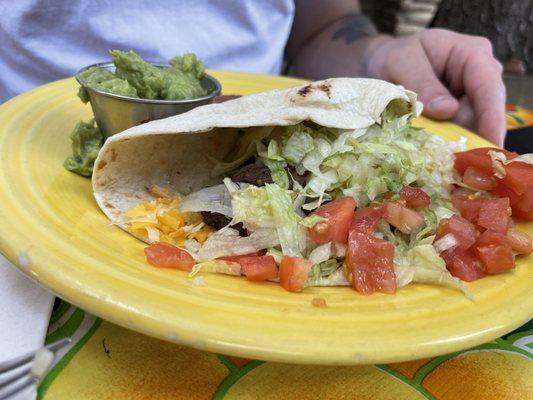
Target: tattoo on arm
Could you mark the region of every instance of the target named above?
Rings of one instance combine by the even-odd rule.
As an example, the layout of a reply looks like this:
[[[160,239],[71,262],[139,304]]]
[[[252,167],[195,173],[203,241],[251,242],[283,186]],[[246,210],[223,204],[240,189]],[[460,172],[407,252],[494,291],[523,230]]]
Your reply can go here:
[[[365,37],[374,36],[378,34],[378,32],[370,20],[363,15],[358,14],[354,14],[348,16],[342,20],[340,28],[333,33],[332,38],[333,40],[344,39],[347,45]]]

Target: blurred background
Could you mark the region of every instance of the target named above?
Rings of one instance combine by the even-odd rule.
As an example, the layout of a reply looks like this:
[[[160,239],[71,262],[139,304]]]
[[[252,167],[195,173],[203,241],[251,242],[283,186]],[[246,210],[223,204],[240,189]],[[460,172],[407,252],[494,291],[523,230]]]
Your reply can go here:
[[[426,27],[436,27],[445,28],[464,33],[484,36],[491,40],[495,55],[504,66],[504,78],[508,94],[508,102],[533,109],[533,0],[362,0],[363,12],[371,18],[381,31],[401,36],[414,33]]]

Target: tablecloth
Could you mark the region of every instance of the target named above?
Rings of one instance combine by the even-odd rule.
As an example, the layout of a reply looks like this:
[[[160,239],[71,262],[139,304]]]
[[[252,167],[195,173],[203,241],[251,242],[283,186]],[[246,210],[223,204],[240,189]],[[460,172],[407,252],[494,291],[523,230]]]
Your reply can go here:
[[[74,343],[42,382],[38,390],[39,398],[59,400],[68,399],[165,399],[440,399],[514,399],[533,399],[533,322],[503,337],[469,350],[428,359],[392,364],[368,366],[304,366],[242,359],[200,351],[151,338],[99,319],[61,300],[53,311],[47,342],[53,341],[65,336],[72,336]]]
[[[57,362],[38,387],[38,397],[42,399],[133,399],[385,399],[533,399],[533,326],[532,322],[499,339],[464,351],[428,359],[393,364],[361,366],[304,366],[242,359],[200,351],[157,340],[120,327],[95,317],[63,301],[57,301],[51,318],[46,341],[51,342],[66,336],[74,338],[72,346],[62,351]],[[507,119],[509,129],[533,124],[533,112],[509,105]]]

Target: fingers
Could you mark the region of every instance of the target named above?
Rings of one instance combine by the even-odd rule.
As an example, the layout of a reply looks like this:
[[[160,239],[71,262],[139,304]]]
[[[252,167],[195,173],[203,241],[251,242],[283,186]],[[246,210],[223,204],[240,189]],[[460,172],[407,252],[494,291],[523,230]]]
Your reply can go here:
[[[505,123],[505,87],[503,83],[501,75],[502,71],[501,66],[491,55],[484,51],[470,48],[468,52],[463,49],[465,60],[462,79],[465,93],[468,97],[473,108],[477,126],[477,133],[499,146],[503,146],[506,128]]]
[[[418,93],[419,99],[424,105],[424,114],[435,119],[449,119],[453,117],[457,111],[459,106],[458,102],[440,80],[435,73],[433,68],[422,46],[418,40],[410,40],[408,45],[400,46],[390,49],[386,62],[386,69],[389,80],[402,84],[405,87]]]
[[[502,69],[500,64],[495,60],[490,43],[487,39],[440,30],[427,30],[418,35],[399,39],[393,39],[380,43],[369,58],[367,72],[372,76],[398,83],[418,93],[420,99],[424,104],[424,114],[435,119],[450,119],[454,117],[464,125],[472,127],[472,120],[476,120],[477,132],[499,146],[503,145],[505,130],[505,89],[501,75]],[[450,90],[458,96],[466,94],[468,101],[461,106]],[[440,81],[439,76],[444,77],[448,87]]]
[[[453,117],[452,121],[457,124],[466,128],[472,131],[476,131],[477,125],[474,111],[472,106],[467,96],[465,95],[459,99],[459,109],[455,116]]]

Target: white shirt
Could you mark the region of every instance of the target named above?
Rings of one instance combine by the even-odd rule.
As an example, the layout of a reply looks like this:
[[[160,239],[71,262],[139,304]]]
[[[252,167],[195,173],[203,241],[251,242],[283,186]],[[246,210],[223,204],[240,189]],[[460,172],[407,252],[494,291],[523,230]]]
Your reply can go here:
[[[38,85],[72,75],[86,65],[109,60],[108,49],[133,50],[149,61],[165,61],[174,56],[189,51],[195,52],[208,68],[213,68],[275,74],[280,72],[284,49],[291,27],[294,14],[293,0],[96,0],[17,0],[0,2],[0,102]]]

